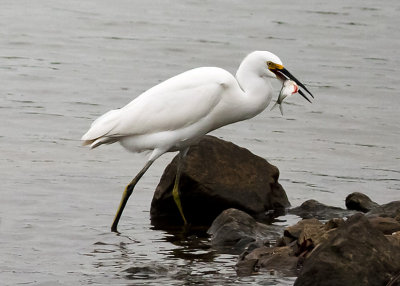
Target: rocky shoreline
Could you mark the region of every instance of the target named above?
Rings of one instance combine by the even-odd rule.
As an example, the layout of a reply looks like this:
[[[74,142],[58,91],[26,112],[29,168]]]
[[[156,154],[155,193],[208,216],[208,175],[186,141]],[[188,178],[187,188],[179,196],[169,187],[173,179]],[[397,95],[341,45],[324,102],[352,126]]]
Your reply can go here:
[[[291,208],[285,192],[278,181],[279,170],[265,160],[238,146],[211,136],[206,136],[196,145],[191,147],[186,159],[180,186],[181,199],[185,215],[192,225],[210,226],[207,232],[210,236],[211,246],[218,250],[239,254],[236,269],[238,275],[249,275],[266,272],[271,273],[277,272],[283,275],[297,278],[294,285],[298,286],[315,285],[400,285],[400,201],[394,201],[381,206],[362,193],[352,193],[345,199],[346,209],[326,205],[314,200],[309,200],[297,207]],[[175,158],[164,172],[153,198],[151,212],[152,223],[159,228],[182,224],[171,194],[176,168]],[[300,220],[294,225],[285,228],[272,224],[274,219],[286,213],[297,215]]]

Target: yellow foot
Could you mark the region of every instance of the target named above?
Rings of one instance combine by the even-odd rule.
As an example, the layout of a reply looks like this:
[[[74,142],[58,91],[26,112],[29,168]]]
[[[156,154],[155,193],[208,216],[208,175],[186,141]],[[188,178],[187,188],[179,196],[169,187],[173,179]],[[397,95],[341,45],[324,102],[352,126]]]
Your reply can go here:
[[[178,208],[182,218],[185,226],[188,224],[183,212],[183,211],[179,194],[178,186],[179,182],[179,178],[176,178],[175,181],[174,187],[172,193],[174,200]]]

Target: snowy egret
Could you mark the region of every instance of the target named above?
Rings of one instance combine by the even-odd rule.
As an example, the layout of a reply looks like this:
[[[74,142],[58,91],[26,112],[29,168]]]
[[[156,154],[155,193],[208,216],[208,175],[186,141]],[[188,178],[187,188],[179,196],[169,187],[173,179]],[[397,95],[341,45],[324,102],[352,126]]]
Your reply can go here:
[[[224,69],[213,67],[203,67],[190,70],[173,77],[149,89],[122,108],[109,111],[93,122],[87,133],[83,135],[84,145],[89,145],[92,149],[104,144],[109,144],[118,142],[129,151],[138,152],[149,150],[151,153],[146,164],[126,187],[123,193],[121,201],[112,225],[111,230],[117,232],[118,223],[125,206],[136,184],[156,159],[166,152],[179,151],[178,165],[172,194],[185,225],[187,224],[182,208],[179,193],[179,183],[183,160],[190,146],[202,136],[211,131],[226,125],[251,118],[263,111],[271,101],[273,91],[270,79],[277,79],[283,82],[288,79],[292,80],[312,96],[311,92],[285,68],[279,58],[271,52],[265,51],[254,51],[245,57],[238,69],[235,77]],[[298,92],[306,99],[310,101],[300,89]]]

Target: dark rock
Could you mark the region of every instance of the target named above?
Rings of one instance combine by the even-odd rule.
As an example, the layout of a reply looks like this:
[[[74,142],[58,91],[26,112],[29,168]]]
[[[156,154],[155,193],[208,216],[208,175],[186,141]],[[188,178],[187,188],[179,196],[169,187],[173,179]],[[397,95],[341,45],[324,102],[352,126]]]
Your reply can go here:
[[[326,222],[324,226],[325,230],[329,230],[334,229],[342,225],[344,222],[343,218],[334,218],[332,219],[327,222]]]
[[[321,203],[315,200],[308,200],[298,207],[293,208],[288,210],[288,213],[297,215],[304,219],[315,218],[323,220],[328,220],[328,219],[344,217],[355,213],[352,211],[346,210],[338,207],[328,206]]]
[[[375,202],[374,202],[366,195],[362,193],[356,192],[355,192],[348,195],[345,200],[345,204],[347,209],[352,210],[360,211],[365,213],[379,206],[380,205]]]
[[[340,285],[344,286],[349,285],[353,286],[360,285],[385,285],[400,271],[400,248],[388,240],[382,232],[372,227],[368,219],[360,213],[354,215],[333,231],[331,231],[329,236],[325,242],[320,244],[311,253],[305,260],[297,280],[296,279],[295,286],[317,285]]]
[[[236,270],[239,275],[248,275],[264,270],[269,271],[267,272],[275,271],[288,276],[296,276],[298,272],[298,258],[294,254],[292,248],[288,246],[282,247],[263,247],[257,248],[250,252],[246,252],[241,255],[236,266]]]
[[[284,236],[279,240],[277,242],[275,247],[269,247],[263,246],[255,248],[249,248],[243,253],[241,255],[236,266],[237,273],[240,275],[249,275],[255,272],[265,270],[270,272],[275,271],[285,275],[297,275],[299,267],[299,261],[302,261],[303,257],[299,260],[299,256],[304,256],[304,253],[311,251],[314,247],[322,241],[323,235],[327,232],[321,222],[316,219],[304,219],[295,225],[288,227],[284,230]]]
[[[400,201],[394,201],[389,203],[381,205],[373,209],[369,212],[366,214],[369,216],[376,216],[387,217],[396,218],[394,219],[400,218]]]
[[[274,246],[280,247],[285,246],[291,245],[296,242],[293,238],[285,236],[283,236],[278,239],[277,240]]]
[[[394,218],[388,217],[370,217],[369,220],[372,226],[385,234],[391,235],[393,233],[397,231],[400,231],[400,223],[396,220]]]
[[[386,238],[394,245],[395,245],[400,248],[400,231],[398,231],[390,235],[386,235]]]
[[[257,273],[259,269],[256,266],[257,261],[258,263],[258,259],[256,258],[243,258],[243,260],[241,260],[237,263],[235,268],[238,276],[246,276],[251,275]]]
[[[400,271],[396,276],[392,278],[388,284],[385,286],[400,286]]]
[[[297,240],[300,236],[300,235],[304,230],[306,228],[315,228],[319,229],[324,226],[323,225],[320,221],[314,218],[310,219],[304,219],[295,224],[295,225],[287,227],[284,231],[284,236],[291,238],[293,240]]]
[[[230,143],[211,136],[205,136],[195,145],[191,146],[185,159],[180,184],[180,192],[183,211],[189,223],[193,225],[210,225],[215,218],[224,210],[230,208],[236,208],[244,211],[253,216],[258,216],[270,210],[283,210],[290,205],[285,192],[278,182],[279,170],[264,159],[253,154],[249,151]],[[165,170],[155,192],[151,206],[151,215],[152,223],[156,226],[161,227],[165,224],[183,224],[171,194],[176,174],[177,158],[176,156]]]
[[[327,234],[330,229],[327,225],[322,224],[319,220],[315,219],[303,219],[295,225],[286,228],[284,232],[284,237],[287,237],[286,242],[289,238],[296,243],[293,246],[293,250],[296,255],[304,257],[310,252],[317,246],[321,243],[327,240]]]
[[[299,256],[306,256],[316,247],[321,243],[322,243],[327,240],[327,232],[323,226],[313,225],[305,225],[297,240],[297,248],[295,248],[295,254]]]
[[[263,224],[256,222],[256,220],[246,213],[236,209],[231,208],[224,211],[216,218],[207,232],[211,237],[211,245],[220,249],[229,250],[231,252],[242,252],[247,245],[252,242],[259,242],[258,245],[263,244],[263,241],[268,240],[276,240],[280,235],[282,228]]]

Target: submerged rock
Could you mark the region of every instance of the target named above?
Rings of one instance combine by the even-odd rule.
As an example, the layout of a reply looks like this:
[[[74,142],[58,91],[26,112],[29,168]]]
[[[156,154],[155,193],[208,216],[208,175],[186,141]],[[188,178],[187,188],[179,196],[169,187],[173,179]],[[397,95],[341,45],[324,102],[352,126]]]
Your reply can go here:
[[[374,202],[366,195],[362,193],[356,192],[354,192],[347,196],[345,200],[345,204],[347,209],[352,210],[360,211],[365,213],[379,206],[380,205],[375,202]]]
[[[150,265],[134,266],[128,268],[128,269],[124,270],[126,278],[129,279],[146,279],[153,278],[161,276],[166,276],[170,270],[168,267],[161,265],[155,264]]]
[[[240,255],[236,267],[238,275],[249,275],[258,271],[278,272],[284,275],[297,276],[301,264],[303,260],[312,249],[322,242],[326,240],[325,234],[331,229],[316,219],[305,219],[300,221],[295,225],[288,227],[284,230],[284,236],[278,240],[274,247],[261,246],[255,247],[249,246],[247,250]]]
[[[314,218],[304,219],[296,224],[285,228],[283,235],[272,248],[255,243],[250,245],[239,257],[236,268],[239,275],[249,275],[257,272],[268,271],[277,271],[284,275],[298,276],[295,286],[328,285],[355,286],[360,285],[388,285],[392,286],[400,284],[400,223],[398,219],[400,215],[400,201],[397,201],[374,207],[368,214],[356,213],[338,208],[326,206],[316,201],[310,200],[297,209],[297,214],[303,214]],[[335,215],[339,216],[323,223],[314,217],[319,217],[325,219]],[[354,213],[346,219],[342,217]]]
[[[361,214],[355,214],[330,234],[326,241],[318,245],[305,260],[297,280],[296,279],[295,286],[322,285],[341,285],[345,286],[366,285],[385,285],[400,272],[400,248],[388,240],[382,232],[374,228],[366,217]]]
[[[258,245],[262,245],[267,240],[275,240],[280,237],[280,235],[282,228],[280,227],[258,223],[253,217],[242,211],[230,208],[224,211],[216,218],[207,232],[211,237],[211,243],[214,247],[225,250],[229,250],[240,253],[249,243],[254,242],[258,243]]]
[[[241,255],[236,265],[236,270],[239,276],[250,275],[266,269],[269,273],[273,272],[277,272],[284,275],[291,276],[296,276],[298,273],[298,257],[295,256],[291,247],[290,246],[276,247],[270,247],[264,246],[255,249],[249,252],[247,251],[242,254]]]
[[[323,220],[328,220],[328,219],[344,217],[355,213],[352,211],[347,210],[337,207],[329,206],[321,203],[315,200],[307,200],[302,204],[298,207],[293,208],[288,210],[289,214],[294,214],[304,219],[315,218]]]
[[[303,219],[296,224],[285,228],[283,235],[273,247],[257,244],[250,244],[246,250],[240,255],[236,266],[237,274],[242,275],[248,275],[264,271],[276,271],[284,275],[298,276],[295,285],[341,285],[345,286],[368,285],[384,285],[390,281],[397,281],[396,275],[400,272],[400,231],[391,233],[400,226],[394,218],[370,217],[358,213],[345,220],[341,218],[335,218],[323,223],[316,219]]]
[[[184,214],[189,223],[193,225],[210,225],[215,218],[225,209],[234,208],[242,210],[253,216],[259,216],[270,210],[283,210],[290,205],[285,192],[278,182],[279,170],[264,159],[253,154],[248,150],[211,136],[205,136],[196,144],[191,146],[185,159],[180,182],[180,195]],[[171,194],[175,178],[178,158],[175,157],[165,170],[155,192],[151,206],[151,219],[154,226],[163,227],[168,224],[181,224],[182,220]]]

